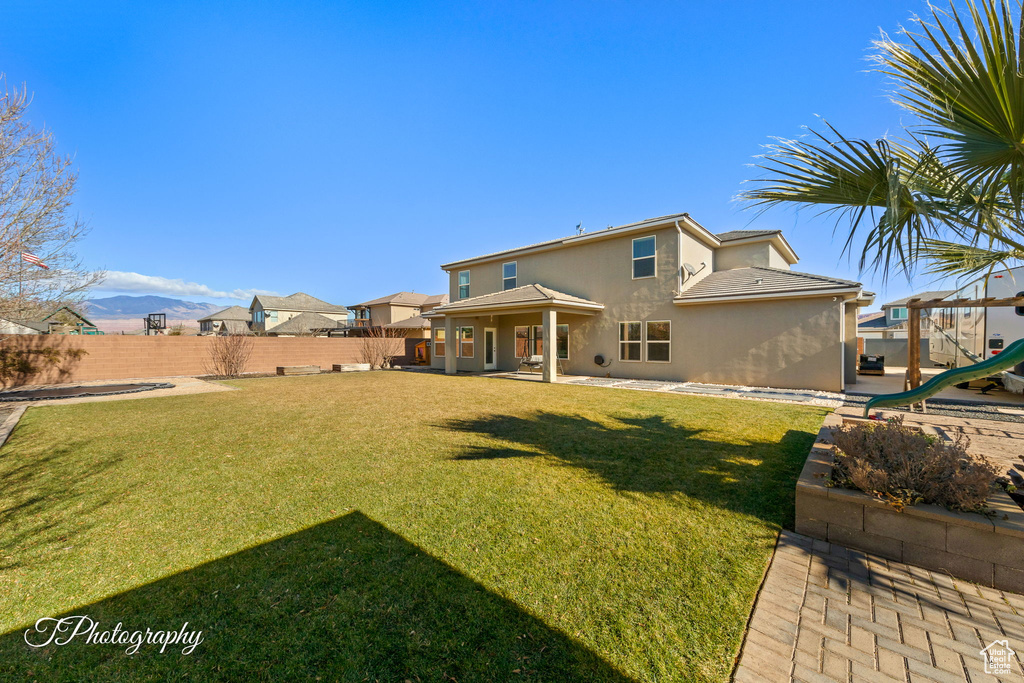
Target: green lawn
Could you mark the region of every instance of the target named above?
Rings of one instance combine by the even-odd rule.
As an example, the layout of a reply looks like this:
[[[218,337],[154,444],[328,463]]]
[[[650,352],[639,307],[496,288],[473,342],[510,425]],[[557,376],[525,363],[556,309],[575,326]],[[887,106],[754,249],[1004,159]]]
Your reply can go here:
[[[826,411],[809,407],[467,377],[381,372],[232,381],[238,392],[31,408],[0,455],[0,679],[77,680],[612,681],[724,680],[728,677],[758,585],[780,527],[792,524],[795,479]],[[203,642],[189,655],[147,644],[130,657],[117,645],[84,643],[84,635],[65,645],[31,649],[23,641],[24,629],[41,616],[88,615],[104,630],[178,630],[184,622],[203,632]]]

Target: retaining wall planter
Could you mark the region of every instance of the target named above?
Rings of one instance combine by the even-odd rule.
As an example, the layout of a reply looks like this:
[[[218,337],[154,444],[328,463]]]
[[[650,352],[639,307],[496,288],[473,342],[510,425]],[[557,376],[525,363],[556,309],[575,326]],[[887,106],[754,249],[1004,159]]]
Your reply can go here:
[[[832,430],[843,424],[843,416],[832,413],[826,418],[799,478],[796,491],[796,532],[930,570],[947,572],[953,576],[998,589],[1024,593],[1024,513],[1004,491],[993,492],[987,504],[996,513],[991,517],[978,514],[953,512],[934,505],[909,506],[899,513],[889,505],[860,491],[827,487],[823,481],[831,473],[834,447],[831,437]]]

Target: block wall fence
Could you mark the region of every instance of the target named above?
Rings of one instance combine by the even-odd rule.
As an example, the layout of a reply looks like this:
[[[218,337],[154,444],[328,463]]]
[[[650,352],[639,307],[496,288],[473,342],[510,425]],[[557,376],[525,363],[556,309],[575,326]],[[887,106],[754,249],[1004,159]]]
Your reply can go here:
[[[21,349],[84,349],[86,356],[64,363],[65,373],[46,367],[30,380],[31,384],[67,383],[97,380],[207,375],[209,352],[214,336],[148,336],[123,335],[85,336],[51,335],[0,335],[0,345]],[[277,366],[298,365],[317,365],[328,371],[333,364],[360,363],[363,340],[356,338],[295,337],[253,337],[254,347],[245,372],[273,373]],[[407,364],[413,356],[418,339],[394,339],[397,365]]]

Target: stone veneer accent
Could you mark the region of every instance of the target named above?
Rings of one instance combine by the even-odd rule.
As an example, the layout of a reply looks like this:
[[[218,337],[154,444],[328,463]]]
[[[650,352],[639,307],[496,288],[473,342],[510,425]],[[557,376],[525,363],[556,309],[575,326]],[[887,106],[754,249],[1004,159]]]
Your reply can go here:
[[[842,425],[845,419],[834,412],[826,418],[803,469],[796,488],[796,532],[808,536],[908,564],[939,571],[986,586],[1024,593],[1024,512],[1001,490],[993,493],[987,504],[996,512],[992,518],[978,514],[953,512],[934,505],[907,506],[902,513],[883,502],[859,491],[826,487],[823,480],[831,472],[834,446],[831,437],[832,430]]]

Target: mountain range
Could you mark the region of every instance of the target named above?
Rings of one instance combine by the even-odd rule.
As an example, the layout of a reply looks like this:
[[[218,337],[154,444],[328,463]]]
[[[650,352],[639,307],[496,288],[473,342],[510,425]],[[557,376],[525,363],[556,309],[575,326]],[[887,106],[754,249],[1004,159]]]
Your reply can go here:
[[[102,330],[109,332],[118,331],[130,331],[142,329],[142,319],[151,313],[166,313],[168,324],[181,323],[190,327],[198,327],[197,319],[228,307],[223,305],[203,303],[158,296],[134,296],[121,295],[109,297],[85,300],[82,304],[86,316]]]

